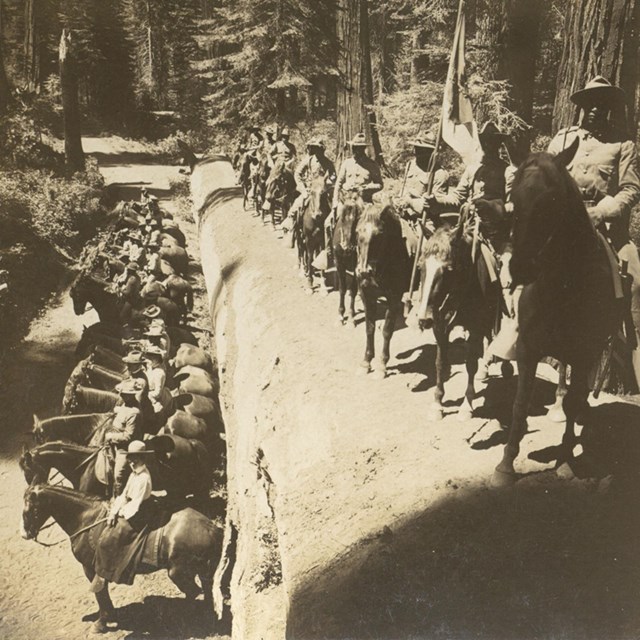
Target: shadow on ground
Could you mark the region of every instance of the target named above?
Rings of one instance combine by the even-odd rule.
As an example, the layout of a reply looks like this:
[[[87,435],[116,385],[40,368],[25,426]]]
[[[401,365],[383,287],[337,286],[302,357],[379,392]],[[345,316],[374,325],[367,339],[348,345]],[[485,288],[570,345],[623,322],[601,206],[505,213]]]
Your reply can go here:
[[[127,640],[181,638],[208,638],[220,636],[226,636],[230,634],[230,626],[228,622],[216,622],[212,611],[208,611],[202,599],[189,601],[181,597],[172,598],[164,596],[146,596],[143,602],[132,603],[118,609],[117,630],[130,632],[124,636]],[[87,620],[95,619],[94,614],[85,618]]]
[[[560,481],[553,471],[532,474],[510,489],[490,490],[481,485],[456,491],[405,523],[392,523],[377,537],[361,541],[331,565],[308,575],[292,592],[287,638],[303,639],[340,638],[483,638],[494,640],[636,638],[640,629],[640,601],[637,596],[640,577],[640,510],[638,474],[640,467],[640,408],[617,403],[594,408],[587,417],[582,440],[590,480]],[[598,484],[596,478],[614,473],[612,482]]]

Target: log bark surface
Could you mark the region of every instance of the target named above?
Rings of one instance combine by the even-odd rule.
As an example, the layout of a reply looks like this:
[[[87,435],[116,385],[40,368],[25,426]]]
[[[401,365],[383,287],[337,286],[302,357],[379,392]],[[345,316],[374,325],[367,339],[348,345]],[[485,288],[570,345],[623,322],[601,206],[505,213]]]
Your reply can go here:
[[[80,114],[78,96],[78,82],[71,34],[63,29],[59,46],[59,65],[64,121],[65,154],[66,166],[70,172],[83,171],[85,166],[84,153],[82,148]]]

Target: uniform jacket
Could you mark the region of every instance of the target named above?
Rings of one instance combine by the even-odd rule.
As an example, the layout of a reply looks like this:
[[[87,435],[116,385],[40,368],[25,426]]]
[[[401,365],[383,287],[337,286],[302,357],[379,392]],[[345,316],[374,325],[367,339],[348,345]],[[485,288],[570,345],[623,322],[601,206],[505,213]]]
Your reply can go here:
[[[140,409],[137,407],[131,407],[124,405],[119,405],[113,408],[115,415],[110,426],[105,433],[106,439],[111,442],[118,445],[126,445],[132,440],[141,438],[142,434],[142,418]]]
[[[306,154],[296,168],[294,175],[298,191],[301,192],[308,189],[309,185],[317,178],[323,177],[326,183],[335,182],[336,176],[335,167],[332,161],[324,155],[320,156],[313,154]]]
[[[464,204],[478,199],[507,201],[515,175],[513,168],[508,165],[499,158],[490,162],[484,160],[470,165],[466,168],[456,188],[447,195],[436,197],[437,202],[459,208]]]
[[[580,141],[577,151],[568,169],[578,186],[594,223],[607,233],[617,250],[629,241],[629,221],[631,210],[640,199],[640,179],[638,169],[636,145],[631,141],[609,142],[596,138],[589,132],[579,127],[572,127],[559,131],[548,147],[548,152],[554,155],[571,145],[577,136]]]
[[[372,194],[383,189],[383,181],[380,169],[375,161],[367,156],[364,156],[361,160],[357,160],[353,157],[347,158],[341,165],[334,190],[333,207],[337,207],[340,200],[340,194],[341,190],[347,191],[353,189],[369,184],[376,185],[369,189],[363,194],[363,199],[370,202]]]
[[[295,146],[291,143],[283,140],[279,140],[272,145],[268,153],[270,159],[273,164],[279,159],[281,159],[286,163],[288,163],[295,159],[296,155],[297,155]]]

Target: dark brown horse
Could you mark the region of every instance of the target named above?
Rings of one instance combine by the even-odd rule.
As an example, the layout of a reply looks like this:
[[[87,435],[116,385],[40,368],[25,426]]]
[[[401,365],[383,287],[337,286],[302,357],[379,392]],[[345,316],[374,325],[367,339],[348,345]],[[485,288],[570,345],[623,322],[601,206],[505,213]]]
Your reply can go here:
[[[119,399],[119,395],[115,392],[84,386],[80,384],[74,384],[68,391],[63,398],[62,411],[62,415],[85,413],[107,413],[112,411]]]
[[[588,407],[589,371],[600,357],[607,339],[620,326],[623,301],[616,298],[612,276],[605,248],[590,219],[577,186],[564,166],[573,158],[578,145],[577,141],[555,157],[543,153],[531,155],[518,170],[512,191],[515,213],[511,269],[514,285],[523,285],[518,311],[519,333],[516,347],[518,371],[518,385],[509,437],[502,460],[496,469],[493,480],[498,486],[516,481],[514,465],[527,424],[527,413],[536,375],[537,363],[548,355],[571,366],[571,384],[563,403],[566,420],[566,428],[558,455],[558,462],[571,460],[575,441],[574,426],[576,418]]]
[[[221,552],[223,532],[217,525],[200,513],[190,508],[186,508],[172,514],[168,523],[164,525],[158,547],[157,562],[138,572],[147,573],[166,568],[171,579],[188,598],[194,598],[201,590],[204,594],[205,603],[213,616],[213,603],[212,592],[214,571]],[[80,562],[89,581],[93,580],[95,572],[96,543],[107,522],[96,524],[108,515],[108,504],[102,500],[68,488],[45,485],[34,485],[25,492],[21,527],[23,539],[36,539],[40,530],[48,518],[52,517],[72,540],[72,551],[76,559]],[[94,631],[103,632],[108,629],[107,622],[115,620],[115,609],[106,586],[95,595],[99,608],[99,617],[94,626]],[[199,579],[201,588],[195,582],[196,575]]]
[[[339,322],[343,324],[350,323],[355,327],[355,299],[358,287],[356,276],[357,250],[357,237],[356,228],[364,206],[363,202],[357,195],[346,200],[336,221],[332,236],[333,251],[336,270],[337,286],[339,293]],[[346,315],[346,304],[345,299],[348,290],[350,297],[348,316]]]
[[[442,401],[444,394],[444,384],[449,375],[449,336],[453,326],[460,326],[467,330],[467,337],[465,341],[465,361],[468,378],[464,401],[459,413],[460,420],[470,418],[473,414],[473,400],[475,396],[474,379],[483,350],[483,339],[491,336],[500,302],[501,291],[497,282],[491,283],[484,261],[479,257],[474,261],[472,254],[472,238],[466,235],[464,221],[453,229],[446,225],[436,230],[426,243],[421,270],[422,280],[422,296],[418,314],[421,328],[433,328],[436,344],[436,384],[433,404],[430,410],[430,419],[442,419]]]
[[[301,213],[301,230],[300,239],[302,243],[300,249],[302,253],[304,271],[306,276],[309,290],[313,290],[313,260],[323,248],[324,242],[324,222],[330,211],[329,195],[326,181],[323,176],[319,176],[311,184],[308,191],[308,197]]]
[[[365,308],[366,346],[364,359],[362,366],[365,372],[371,372],[371,363],[375,355],[375,332],[377,299],[382,296],[386,299],[386,310],[383,331],[383,347],[379,366],[375,368],[376,377],[382,378],[386,377],[386,367],[390,357],[390,342],[394,332],[396,319],[402,311],[402,296],[408,287],[411,266],[398,215],[390,204],[380,204],[374,203],[366,207],[357,225],[357,264],[356,273],[360,295]]]

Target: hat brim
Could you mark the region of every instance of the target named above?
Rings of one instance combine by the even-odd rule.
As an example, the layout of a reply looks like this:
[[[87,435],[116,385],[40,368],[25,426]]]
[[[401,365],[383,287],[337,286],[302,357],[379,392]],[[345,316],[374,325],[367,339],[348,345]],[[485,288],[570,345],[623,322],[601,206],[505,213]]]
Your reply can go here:
[[[349,144],[352,147],[367,147],[368,145],[368,143],[364,142],[356,142],[350,141]]]
[[[142,456],[149,455],[155,455],[155,451],[151,450],[144,450],[146,451],[132,452],[125,452],[125,456],[128,457]]]
[[[576,92],[570,96],[570,100],[575,104],[579,106],[595,101],[607,100],[614,105],[624,104],[625,100],[625,93],[620,87],[612,86],[603,86],[599,87],[592,87],[583,89]]]
[[[428,149],[435,150],[435,144],[431,143],[427,143],[418,141],[414,141],[410,144],[415,147],[418,148],[426,148]]]

